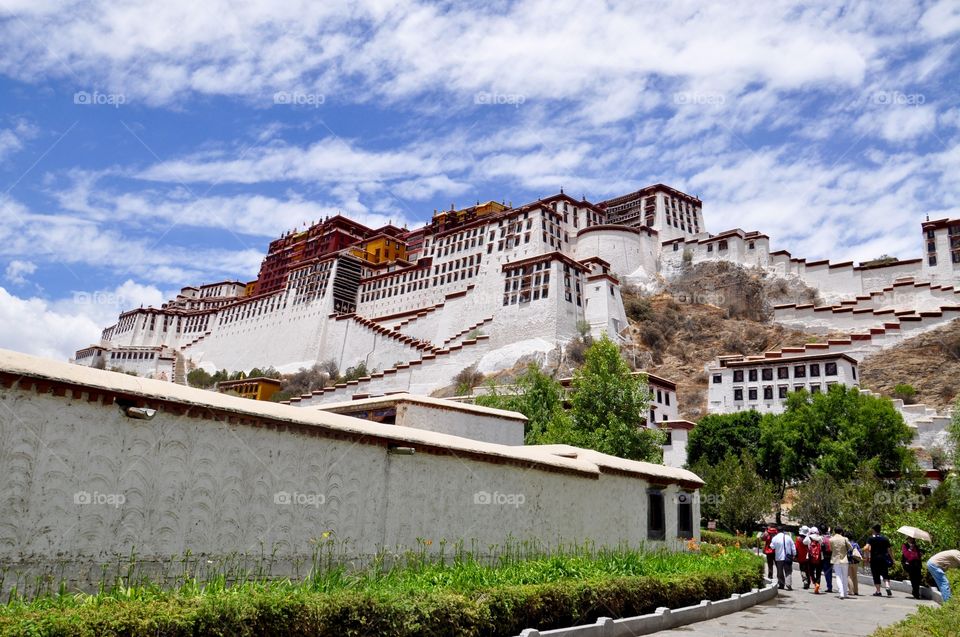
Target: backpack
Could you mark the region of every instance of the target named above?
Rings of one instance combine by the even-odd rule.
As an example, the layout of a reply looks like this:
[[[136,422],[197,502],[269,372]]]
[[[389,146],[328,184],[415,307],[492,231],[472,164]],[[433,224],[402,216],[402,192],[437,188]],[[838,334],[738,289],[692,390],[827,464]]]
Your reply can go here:
[[[821,561],[822,547],[820,541],[811,541],[808,548],[809,557],[811,564],[819,564]]]

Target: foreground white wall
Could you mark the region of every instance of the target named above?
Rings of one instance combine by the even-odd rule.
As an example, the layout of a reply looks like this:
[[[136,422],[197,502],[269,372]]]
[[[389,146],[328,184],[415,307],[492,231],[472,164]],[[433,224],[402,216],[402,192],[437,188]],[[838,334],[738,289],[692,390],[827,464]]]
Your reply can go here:
[[[511,447],[217,394],[166,383],[34,358],[0,350],[0,499],[4,513],[0,523],[0,567],[27,577],[47,572],[81,587],[100,580],[100,564],[114,564],[134,551],[146,562],[160,564],[188,552],[210,556],[275,554],[275,569],[289,572],[297,560],[307,560],[323,534],[347,544],[352,555],[369,556],[380,548],[417,548],[417,538],[472,542],[481,548],[504,543],[509,537],[552,544],[590,538],[600,546],[647,541],[647,487],[653,479],[665,485],[666,539],[675,538],[677,525],[674,498],[681,488],[697,489],[700,480],[688,472],[580,451],[577,458],[564,458],[537,447]],[[120,409],[125,400],[158,410],[153,420],[132,420]],[[388,450],[396,446],[416,448],[415,455],[396,455]]]

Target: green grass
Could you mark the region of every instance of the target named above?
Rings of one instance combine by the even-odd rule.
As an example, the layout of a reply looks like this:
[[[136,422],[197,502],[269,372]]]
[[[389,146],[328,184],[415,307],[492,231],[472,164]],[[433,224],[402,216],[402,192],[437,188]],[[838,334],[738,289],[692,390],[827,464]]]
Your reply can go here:
[[[590,621],[601,615],[623,616],[648,612],[661,605],[682,606],[707,598],[718,599],[760,584],[760,559],[741,551],[724,551],[716,547],[708,552],[673,553],[627,549],[595,550],[589,545],[575,546],[536,556],[523,556],[517,551],[503,551],[492,564],[475,558],[472,553],[456,550],[450,555],[427,555],[425,542],[420,551],[396,556],[381,555],[367,568],[355,571],[325,563],[303,581],[231,578],[222,574],[203,582],[187,578],[171,591],[144,581],[133,585],[124,578],[95,594],[69,594],[64,591],[31,599],[16,596],[0,609],[0,635],[217,635],[240,634],[367,635],[386,634],[515,635],[524,627],[557,627]]]

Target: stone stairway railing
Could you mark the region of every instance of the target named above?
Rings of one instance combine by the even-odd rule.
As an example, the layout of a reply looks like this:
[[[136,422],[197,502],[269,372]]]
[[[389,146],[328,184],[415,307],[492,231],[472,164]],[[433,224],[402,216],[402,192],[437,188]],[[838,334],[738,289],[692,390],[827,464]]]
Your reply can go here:
[[[948,431],[953,419],[953,409],[948,409],[944,414],[923,404],[905,404],[903,400],[895,398],[891,398],[892,405],[902,416],[905,422],[912,431],[914,435],[911,448],[922,451],[927,452],[936,447],[945,448],[950,445],[950,435]],[[861,388],[861,393],[875,397],[880,395],[872,391]],[[920,464],[931,470],[932,466],[927,467],[928,461]]]
[[[451,355],[470,347],[485,344],[490,336],[482,335],[459,344],[454,345],[423,354],[421,358],[409,361],[381,371],[372,373],[368,376],[355,380],[341,383],[292,398],[284,403],[296,406],[307,406],[335,400],[348,400],[352,397],[366,397],[371,394],[390,393],[396,393],[392,390],[378,391],[376,387],[384,386],[384,382],[395,376],[400,372],[408,371],[415,367],[425,369],[435,365]]]
[[[831,306],[837,308],[844,307],[857,308],[872,307],[878,309],[886,308],[903,309],[909,308],[914,310],[931,309],[943,305],[960,304],[960,291],[952,286],[946,286],[924,281],[919,282],[911,278],[897,281],[887,287],[835,303]]]
[[[776,359],[809,354],[846,353],[861,361],[868,355],[890,348],[908,339],[946,324],[960,317],[960,306],[956,307],[946,307],[937,312],[899,313],[893,312],[889,314],[882,312],[877,315],[882,320],[888,317],[882,324],[852,332],[843,337],[826,339],[795,347],[787,347],[766,352],[762,355],[744,357],[748,361],[758,361],[766,359]]]
[[[412,315],[403,317],[401,320],[392,324],[392,329],[399,331],[418,320],[423,318],[443,307],[444,302],[415,311]],[[379,323],[390,324],[392,321],[384,321],[377,319],[373,319]]]
[[[485,318],[471,326],[462,330],[444,341],[442,346],[446,347],[454,343],[460,338],[468,335],[474,331],[479,329],[485,325],[493,322],[494,317],[490,316]]]
[[[391,328],[385,326],[372,320],[353,313],[347,314],[333,314],[329,317],[336,320],[351,320],[355,323],[373,331],[380,335],[394,340],[401,344],[408,346],[418,351],[434,353],[438,352],[440,349],[428,341],[411,337]]]
[[[187,386],[185,356],[179,352],[175,351],[173,355],[175,358],[173,379],[174,383]]]
[[[201,342],[208,336],[213,332],[208,331],[206,332],[189,343],[180,348],[180,351],[183,352],[189,348]]]

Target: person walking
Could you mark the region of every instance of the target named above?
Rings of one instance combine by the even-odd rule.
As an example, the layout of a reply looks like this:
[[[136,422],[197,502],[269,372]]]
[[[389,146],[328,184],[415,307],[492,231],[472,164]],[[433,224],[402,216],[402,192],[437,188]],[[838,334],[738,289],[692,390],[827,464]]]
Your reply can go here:
[[[822,558],[823,574],[825,582],[826,590],[828,594],[833,592],[833,576],[832,547],[829,540],[832,536],[832,530],[828,528],[826,533],[822,540]]]
[[[806,526],[801,526],[798,532],[798,536],[795,541],[795,547],[796,559],[800,573],[802,586],[804,590],[809,589],[810,583],[810,568],[809,553],[805,541],[806,537],[810,529]]]
[[[770,545],[774,552],[777,575],[778,589],[783,590],[786,586],[786,590],[792,590],[792,566],[795,553],[795,545],[793,540],[787,532],[782,530],[772,538]]]
[[[775,560],[774,550],[771,547],[771,542],[776,535],[778,534],[779,530],[776,526],[770,524],[761,535],[761,539],[763,543],[763,550],[767,563],[767,578],[771,580],[773,579],[773,575]]]
[[[889,568],[893,565],[892,548],[889,539],[881,533],[881,526],[877,524],[872,527],[873,533],[867,541],[866,552],[876,590],[873,596],[881,598],[881,582],[885,583],[887,596],[892,597],[889,578]]]
[[[810,578],[814,588],[814,594],[820,594],[820,585],[822,569],[822,562],[823,556],[822,545],[823,539],[819,532],[818,528],[814,526],[809,528],[804,544],[807,550],[810,573]]]
[[[947,602],[952,596],[950,584],[944,572],[947,569],[960,567],[960,551],[956,550],[947,550],[938,553],[929,558],[927,565],[927,570],[935,581],[942,596],[942,602]]]
[[[908,575],[912,586],[912,595],[914,599],[920,599],[920,590],[922,575],[922,552],[918,546],[915,538],[910,537],[903,544],[901,548],[901,557],[904,570]]]
[[[861,546],[851,537],[852,533],[848,531],[846,535],[852,547],[848,554],[849,569],[849,587],[850,595],[855,596],[859,596],[859,587],[858,576],[859,564],[863,562]]]
[[[839,594],[839,599],[847,599],[848,557],[848,553],[852,551],[852,547],[848,539],[844,536],[842,528],[836,527],[829,541],[831,548],[831,562],[837,579]]]

